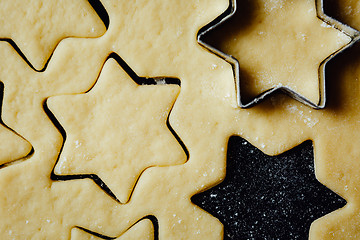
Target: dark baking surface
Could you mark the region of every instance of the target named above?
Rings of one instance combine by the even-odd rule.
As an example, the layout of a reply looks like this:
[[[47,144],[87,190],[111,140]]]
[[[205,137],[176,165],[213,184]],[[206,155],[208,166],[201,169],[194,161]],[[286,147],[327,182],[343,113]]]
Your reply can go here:
[[[191,198],[193,202],[219,219],[224,224],[225,230],[224,239],[307,239],[310,225],[316,219],[345,205],[346,201],[324,186],[316,180],[314,172],[314,163],[312,142],[308,141],[283,154],[276,156],[268,156],[242,138],[238,137],[231,137],[228,144],[227,173],[225,180],[220,184]]]

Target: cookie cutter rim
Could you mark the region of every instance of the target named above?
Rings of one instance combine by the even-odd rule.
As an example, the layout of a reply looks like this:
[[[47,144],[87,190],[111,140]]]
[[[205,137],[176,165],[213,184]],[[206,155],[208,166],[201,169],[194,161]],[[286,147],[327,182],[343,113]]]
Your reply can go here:
[[[275,86],[261,93],[257,97],[252,97],[251,101],[244,103],[241,97],[240,78],[240,65],[237,59],[230,55],[225,53],[203,41],[202,38],[206,33],[214,29],[225,22],[235,14],[237,9],[237,4],[236,0],[229,0],[229,6],[222,14],[200,29],[197,36],[197,40],[200,45],[214,54],[224,59],[224,60],[232,65],[233,73],[234,76],[237,100],[237,105],[241,108],[249,108],[255,105],[271,95],[272,93],[280,91],[288,95],[294,99],[314,109],[321,109],[325,108],[326,102],[326,85],[325,68],[328,62],[338,54],[355,44],[360,38],[360,32],[357,30],[325,14],[323,6],[323,0],[315,0],[315,5],[317,17],[326,24],[333,28],[334,28],[346,35],[350,38],[350,42],[328,56],[320,63],[318,69],[319,91],[319,102],[315,103],[290,88],[286,86]]]

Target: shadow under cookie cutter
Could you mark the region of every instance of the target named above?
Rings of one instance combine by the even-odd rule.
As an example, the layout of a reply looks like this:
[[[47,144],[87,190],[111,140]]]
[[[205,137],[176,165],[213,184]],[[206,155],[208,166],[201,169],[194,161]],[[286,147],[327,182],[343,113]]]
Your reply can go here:
[[[235,81],[237,100],[238,106],[242,108],[249,108],[266,98],[273,93],[277,91],[281,91],[298,101],[306,105],[315,109],[323,109],[326,104],[326,91],[325,68],[327,63],[338,54],[351,46],[360,39],[360,32],[353,28],[338,21],[333,18],[326,15],[323,8],[323,0],[315,0],[316,6],[317,17],[330,26],[340,31],[349,37],[350,37],[351,41],[341,48],[333,53],[321,62],[318,70],[319,80],[320,98],[318,103],[315,103],[286,86],[275,86],[267,90],[251,100],[250,102],[244,103],[241,97],[240,82],[240,66],[238,60],[232,56],[225,53],[204,42],[202,38],[205,34],[223,23],[235,14],[237,7],[236,0],[229,0],[229,7],[219,16],[211,22],[199,30],[197,38],[198,43],[211,52],[219,56],[232,65]]]

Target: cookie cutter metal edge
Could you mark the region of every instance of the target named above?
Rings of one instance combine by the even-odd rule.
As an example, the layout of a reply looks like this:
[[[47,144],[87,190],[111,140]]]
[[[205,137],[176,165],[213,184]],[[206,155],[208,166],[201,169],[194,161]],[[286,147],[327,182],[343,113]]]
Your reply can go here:
[[[225,60],[232,65],[235,83],[237,99],[237,103],[240,108],[250,108],[266,98],[273,93],[277,91],[281,91],[298,101],[306,105],[315,109],[323,109],[326,104],[326,89],[325,68],[328,62],[339,53],[350,47],[360,39],[360,32],[357,30],[325,14],[323,7],[323,0],[315,0],[315,5],[318,18],[326,24],[350,37],[351,41],[347,44],[330,55],[319,64],[319,89],[320,91],[318,104],[314,103],[305,97],[286,86],[277,86],[269,89],[259,95],[249,102],[244,104],[241,97],[240,80],[240,65],[237,59],[232,56],[225,53],[203,41],[202,38],[205,34],[223,23],[234,15],[237,9],[237,5],[236,0],[229,0],[229,7],[220,15],[212,21],[200,29],[197,36],[198,43],[206,49]]]

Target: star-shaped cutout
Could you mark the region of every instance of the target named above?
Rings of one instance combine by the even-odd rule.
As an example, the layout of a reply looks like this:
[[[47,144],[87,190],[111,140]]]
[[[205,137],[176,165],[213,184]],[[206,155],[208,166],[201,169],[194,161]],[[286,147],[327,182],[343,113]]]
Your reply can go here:
[[[140,174],[147,168],[154,166],[161,166],[185,163],[186,155],[180,144],[172,134],[167,126],[167,119],[173,103],[178,93],[178,85],[138,85],[113,58],[107,60],[95,85],[90,91],[84,94],[52,97],[48,100],[49,108],[54,114],[66,132],[66,140],[62,151],[54,170],[55,174],[66,175],[96,174],[115,195],[120,202],[125,203],[129,200],[131,193]]]
[[[30,143],[18,134],[13,130],[6,126],[0,117],[0,142],[1,140],[0,149],[0,169],[8,164],[25,157],[31,153],[32,147]],[[4,88],[3,83],[0,82],[0,111],[2,108],[3,94]]]
[[[283,0],[279,1],[261,0],[233,0],[227,14],[215,22],[215,27],[220,22],[225,24],[211,31],[214,27],[212,24],[199,35],[199,43],[232,63],[237,87],[238,103],[241,107],[249,107],[256,103],[275,91],[281,90],[303,103],[314,108],[323,108],[326,102],[325,93],[325,82],[324,69],[327,61],[333,57],[339,51],[351,45],[359,34],[354,30],[323,14],[322,0],[312,1],[305,0],[297,1]]]
[[[71,232],[71,240],[79,240],[90,239],[99,240],[103,239],[126,240],[132,240],[136,239],[147,240],[151,240],[155,239],[154,235],[156,232],[154,228],[154,226],[151,220],[149,219],[143,219],[136,223],[132,226],[124,233],[121,236],[113,238],[114,237],[108,237],[85,229],[77,228],[73,228]]]
[[[70,0],[59,1],[37,0],[26,1],[18,0],[2,0],[0,3],[0,39],[11,39],[24,55],[31,65],[38,70],[42,70],[50,57],[56,45],[63,39],[67,37],[97,37],[101,35],[105,32],[105,28],[104,24],[96,13],[89,2],[85,0],[74,1]]]
[[[283,154],[273,157],[266,155],[246,141],[237,136],[229,139],[227,175],[223,182],[211,189],[192,198],[193,202],[205,209],[221,220],[225,226],[225,239],[308,239],[310,224],[318,218],[343,206],[346,202],[315,179],[313,154],[311,142],[307,142]]]

